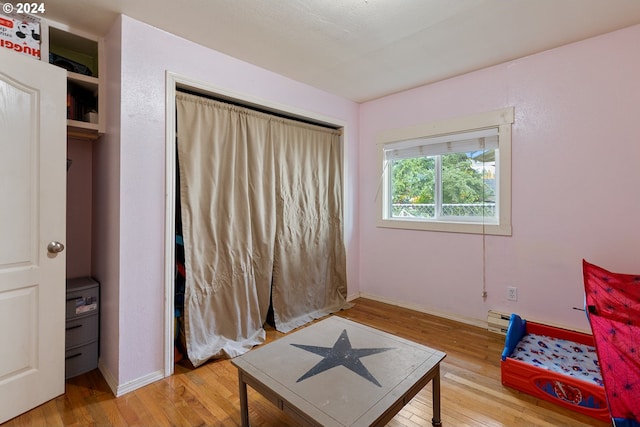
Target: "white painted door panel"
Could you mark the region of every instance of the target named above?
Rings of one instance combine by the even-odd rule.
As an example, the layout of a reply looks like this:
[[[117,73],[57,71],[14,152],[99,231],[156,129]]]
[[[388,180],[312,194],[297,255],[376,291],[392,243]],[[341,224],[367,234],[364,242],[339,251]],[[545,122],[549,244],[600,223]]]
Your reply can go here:
[[[66,224],[66,70],[2,48],[0,52],[0,423],[14,417],[64,393],[65,293],[65,252],[50,253],[46,246],[52,241],[65,242]]]

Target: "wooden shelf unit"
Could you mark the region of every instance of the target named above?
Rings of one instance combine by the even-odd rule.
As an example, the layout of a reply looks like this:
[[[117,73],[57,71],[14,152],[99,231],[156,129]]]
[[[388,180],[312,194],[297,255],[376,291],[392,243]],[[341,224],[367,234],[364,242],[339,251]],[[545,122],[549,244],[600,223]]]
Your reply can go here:
[[[42,59],[66,69],[68,74],[68,118],[67,123],[68,137],[77,139],[95,141],[104,133],[105,123],[104,117],[105,111],[105,102],[103,78],[105,65],[103,60],[102,45],[102,39],[93,35],[85,33],[51,21],[43,20],[41,33],[45,36],[42,41]],[[97,123],[90,122],[85,114],[90,112],[95,112],[97,116]],[[81,96],[77,96],[77,92],[81,92]]]

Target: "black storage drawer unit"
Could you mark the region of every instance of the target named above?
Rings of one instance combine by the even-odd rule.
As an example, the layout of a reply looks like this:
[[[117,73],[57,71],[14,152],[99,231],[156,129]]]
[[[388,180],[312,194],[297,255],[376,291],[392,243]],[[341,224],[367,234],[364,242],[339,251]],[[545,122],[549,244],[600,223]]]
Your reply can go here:
[[[67,321],[79,317],[91,315],[98,312],[99,286],[95,280],[87,277],[82,278],[68,279],[67,284],[66,309],[66,317]]]
[[[99,316],[94,315],[79,318],[66,321],[66,348],[73,347],[94,341],[97,339],[97,332],[99,329]]]
[[[65,364],[65,377],[69,378],[97,368],[99,351],[99,283],[92,278],[85,277],[67,280],[66,303],[66,338],[65,347],[66,351]]]
[[[70,378],[97,368],[98,352],[98,341],[94,341],[94,342],[84,345],[67,349],[65,353],[65,378]]]

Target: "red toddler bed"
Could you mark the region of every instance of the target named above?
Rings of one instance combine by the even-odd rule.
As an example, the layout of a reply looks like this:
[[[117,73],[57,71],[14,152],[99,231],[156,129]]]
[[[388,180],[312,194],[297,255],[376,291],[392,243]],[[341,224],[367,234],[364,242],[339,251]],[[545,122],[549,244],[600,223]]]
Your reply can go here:
[[[607,422],[611,421],[593,337],[586,334],[526,321],[515,314],[511,316],[501,363],[502,384],[534,396]]]

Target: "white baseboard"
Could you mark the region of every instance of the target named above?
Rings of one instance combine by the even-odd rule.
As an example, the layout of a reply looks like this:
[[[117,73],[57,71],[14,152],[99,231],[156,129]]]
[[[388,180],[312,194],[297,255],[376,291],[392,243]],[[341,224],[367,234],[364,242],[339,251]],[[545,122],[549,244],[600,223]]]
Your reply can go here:
[[[348,295],[347,294],[346,301],[349,302],[350,302],[357,298],[361,296],[359,293],[354,293],[356,294]]]
[[[98,368],[113,394],[117,397],[117,382],[114,376],[102,361],[102,359],[98,359]]]
[[[432,315],[454,321],[482,328],[487,329],[488,325],[487,321],[483,320],[466,317],[440,311],[420,305],[397,301],[364,292],[360,292],[358,296],[364,298],[392,305],[416,311],[423,313]]]
[[[115,397],[119,397],[125,394],[150,384],[159,380],[164,379],[164,375],[163,370],[156,371],[136,379],[123,384],[119,384],[113,375],[103,363],[101,358],[98,363],[98,367]]]

